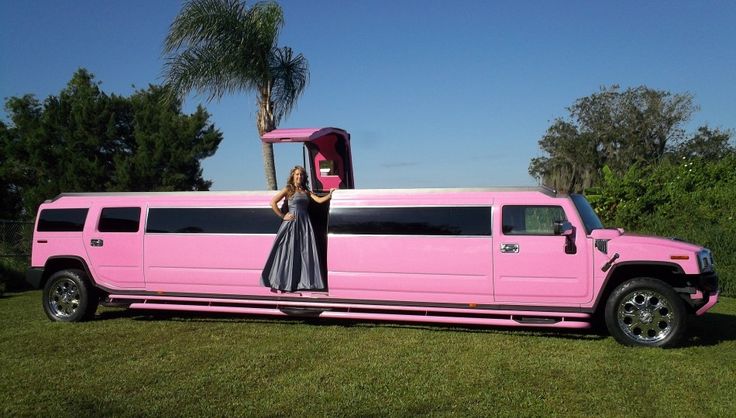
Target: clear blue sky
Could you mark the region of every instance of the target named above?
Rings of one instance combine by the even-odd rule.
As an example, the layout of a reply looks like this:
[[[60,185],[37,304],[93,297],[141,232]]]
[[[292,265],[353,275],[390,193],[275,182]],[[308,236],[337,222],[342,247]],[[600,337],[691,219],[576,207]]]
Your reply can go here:
[[[536,143],[554,118],[566,115],[565,108],[579,98],[595,92],[603,85],[639,86],[693,94],[701,109],[688,127],[691,131],[705,122],[713,127],[736,129],[736,2],[730,1],[474,1],[390,0],[357,1],[282,0],[286,22],[279,41],[308,57],[312,81],[293,114],[280,127],[338,126],[352,132],[356,185],[361,188],[410,187],[464,187],[535,184],[526,171],[531,158],[540,154]],[[169,25],[182,5],[175,0],[47,0],[19,1],[0,0],[0,98],[31,93],[42,99],[61,90],[76,69],[83,66],[95,74],[105,92],[129,95],[137,88],[161,82],[161,46]],[[214,181],[214,190],[257,190],[265,187],[255,116],[255,95],[243,94],[208,103],[203,98],[191,97],[184,103],[187,112],[202,102],[225,137],[216,155],[204,161],[204,177]],[[291,165],[302,162],[299,146],[276,147],[277,174],[281,186]]]

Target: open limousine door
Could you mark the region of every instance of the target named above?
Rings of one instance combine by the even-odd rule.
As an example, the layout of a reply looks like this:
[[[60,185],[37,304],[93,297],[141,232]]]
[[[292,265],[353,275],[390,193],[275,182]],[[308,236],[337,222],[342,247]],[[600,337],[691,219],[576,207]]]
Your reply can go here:
[[[354,180],[350,142],[350,134],[344,130],[337,128],[327,127],[321,128],[276,129],[261,136],[262,142],[273,143],[284,143],[303,142],[308,156],[307,168],[311,181],[311,189],[317,192],[326,191],[332,188],[343,189],[354,189]]]

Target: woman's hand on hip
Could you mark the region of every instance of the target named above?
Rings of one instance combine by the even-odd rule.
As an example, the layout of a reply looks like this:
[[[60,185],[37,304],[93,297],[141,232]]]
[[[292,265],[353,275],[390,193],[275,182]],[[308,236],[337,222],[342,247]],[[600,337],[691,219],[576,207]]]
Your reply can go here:
[[[283,220],[287,221],[291,221],[294,220],[295,217],[293,213],[286,213],[288,214],[284,215]]]

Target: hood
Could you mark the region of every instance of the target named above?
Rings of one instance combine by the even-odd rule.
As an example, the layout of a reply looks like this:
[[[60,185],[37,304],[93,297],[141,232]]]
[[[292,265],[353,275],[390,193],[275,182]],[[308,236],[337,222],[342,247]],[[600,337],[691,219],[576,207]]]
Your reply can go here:
[[[699,251],[704,247],[673,238],[665,238],[661,237],[627,233],[623,233],[617,237],[613,238],[609,242],[609,247],[613,245],[618,246],[645,246],[649,247],[654,246],[662,248],[669,248],[676,251],[681,251],[690,253]]]
[[[590,235],[592,239],[603,239],[609,241],[609,246],[613,245],[620,246],[654,246],[689,252],[696,252],[702,249],[703,247],[675,238],[667,238],[626,232],[620,229],[598,229],[593,231]]]
[[[703,247],[672,238],[667,238],[628,233],[623,232],[623,230],[609,229],[592,231],[591,238],[604,240],[608,241],[602,251],[608,255],[607,259],[615,254],[619,254],[618,262],[650,262],[676,264],[687,274],[696,274],[700,272],[699,261]]]

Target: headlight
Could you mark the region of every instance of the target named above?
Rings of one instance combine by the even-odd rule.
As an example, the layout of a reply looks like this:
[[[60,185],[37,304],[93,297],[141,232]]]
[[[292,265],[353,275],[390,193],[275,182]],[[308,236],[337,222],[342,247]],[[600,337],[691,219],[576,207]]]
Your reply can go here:
[[[701,273],[708,272],[712,272],[714,269],[713,260],[712,256],[711,251],[707,249],[703,249],[697,253],[699,265]]]

